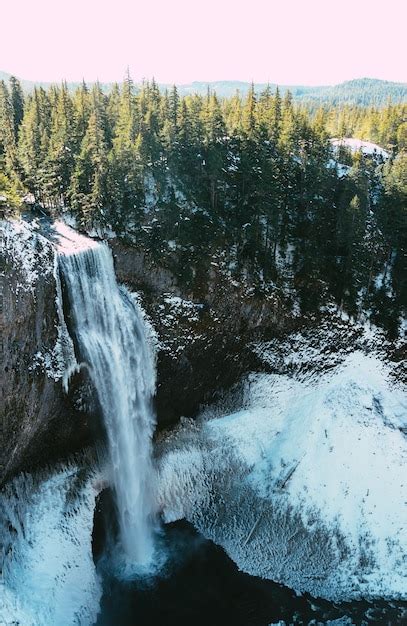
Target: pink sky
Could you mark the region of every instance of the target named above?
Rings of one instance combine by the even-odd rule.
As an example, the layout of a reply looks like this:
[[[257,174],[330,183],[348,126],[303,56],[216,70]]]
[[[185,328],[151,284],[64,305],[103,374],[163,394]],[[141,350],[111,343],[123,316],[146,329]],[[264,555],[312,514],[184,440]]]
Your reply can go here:
[[[193,80],[240,80],[286,84],[335,84],[344,80],[368,76],[391,80],[407,81],[406,44],[407,0],[223,0],[146,0],[142,2],[138,0],[5,0],[1,9],[0,48],[0,69],[27,79],[45,80],[93,80],[98,78],[102,81],[121,80],[128,64],[135,80],[154,77],[160,82],[189,82]]]

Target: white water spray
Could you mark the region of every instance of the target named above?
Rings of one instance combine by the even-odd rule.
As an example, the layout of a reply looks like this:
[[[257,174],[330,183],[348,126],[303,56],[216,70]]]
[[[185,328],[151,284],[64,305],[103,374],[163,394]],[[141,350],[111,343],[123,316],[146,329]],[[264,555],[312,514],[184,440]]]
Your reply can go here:
[[[152,464],[152,439],[155,423],[152,400],[155,388],[155,370],[153,358],[144,334],[144,323],[140,313],[126,290],[120,288],[116,282],[111,252],[106,244],[93,244],[86,249],[70,250],[64,247],[60,248],[60,266],[69,298],[73,330],[81,359],[87,363],[102,411],[108,438],[112,476],[116,497],[121,541],[127,560],[139,564],[147,564],[151,559],[153,551],[153,537]]]

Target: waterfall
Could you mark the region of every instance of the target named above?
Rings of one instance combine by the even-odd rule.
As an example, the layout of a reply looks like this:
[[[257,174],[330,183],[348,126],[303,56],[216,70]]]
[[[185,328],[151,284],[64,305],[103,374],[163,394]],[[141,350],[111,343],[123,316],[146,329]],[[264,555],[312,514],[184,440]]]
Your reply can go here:
[[[90,247],[77,249],[60,248],[59,263],[68,297],[72,316],[72,332],[82,361],[88,366],[90,377],[96,390],[106,428],[110,455],[111,479],[115,492],[121,541],[126,560],[140,565],[150,562],[153,550],[152,453],[152,439],[155,423],[152,400],[155,388],[155,366],[145,335],[143,318],[127,291],[119,287],[116,281],[111,253],[107,245],[93,242]]]

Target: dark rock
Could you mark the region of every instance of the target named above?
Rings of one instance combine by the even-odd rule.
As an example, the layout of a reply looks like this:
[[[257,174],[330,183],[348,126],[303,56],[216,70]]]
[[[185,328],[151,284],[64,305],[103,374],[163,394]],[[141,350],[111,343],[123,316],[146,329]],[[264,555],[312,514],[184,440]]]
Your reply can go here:
[[[160,345],[157,367],[158,380],[156,402],[159,427],[167,426],[177,421],[181,415],[194,417],[201,405],[213,401],[216,394],[236,383],[243,373],[263,366],[247,345],[261,333],[273,332],[288,325],[289,317],[278,301],[245,294],[242,289],[238,289],[216,268],[211,269],[207,281],[198,286],[198,294],[187,290],[182,285],[182,281],[168,269],[159,267],[148,253],[114,239],[109,242],[113,252],[117,279],[132,290],[141,293],[143,305],[158,334]]]
[[[3,296],[3,353],[2,408],[0,436],[0,484],[19,471],[50,462],[88,445],[91,439],[91,417],[86,411],[76,409],[74,398],[78,391],[79,381],[74,381],[69,395],[64,393],[61,382],[56,373],[47,372],[47,364],[35,357],[39,354],[51,361],[58,335],[58,318],[56,304],[56,286],[53,274],[53,249],[43,241],[27,241],[27,247],[42,245],[41,254],[34,256],[36,265],[31,284],[27,281],[27,258],[29,251],[22,246],[21,254],[26,263],[25,268],[20,264],[20,260],[12,246],[10,237],[6,237],[2,262],[5,273]]]

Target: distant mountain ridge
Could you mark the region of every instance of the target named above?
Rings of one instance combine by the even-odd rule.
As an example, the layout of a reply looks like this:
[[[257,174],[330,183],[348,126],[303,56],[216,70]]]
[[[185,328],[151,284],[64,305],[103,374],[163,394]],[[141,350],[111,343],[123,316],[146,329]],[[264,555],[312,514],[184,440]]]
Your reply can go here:
[[[279,85],[280,92],[284,94],[289,89],[295,100],[316,105],[321,104],[329,104],[333,105],[344,104],[367,106],[383,106],[389,99],[394,103],[407,102],[407,83],[395,82],[369,78],[362,78],[348,81],[332,86]],[[247,82],[226,80],[209,82],[201,81],[194,81],[188,84],[177,84],[180,95],[197,94],[205,95],[208,89],[216,92],[219,97],[229,97],[235,95],[238,90],[243,96],[249,89],[251,84]],[[32,91],[35,86],[48,87],[53,83],[20,79],[24,91]],[[258,94],[267,87],[267,83],[255,83],[255,89]],[[0,70],[0,80],[8,81],[11,74]],[[113,83],[101,83],[102,89],[106,92],[110,91]],[[69,82],[68,86],[70,90],[75,89],[81,82]],[[172,87],[168,84],[159,84],[162,90]],[[272,90],[276,90],[277,84],[269,83]]]

